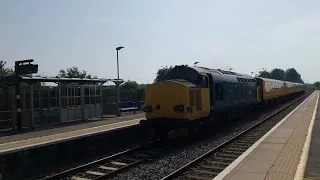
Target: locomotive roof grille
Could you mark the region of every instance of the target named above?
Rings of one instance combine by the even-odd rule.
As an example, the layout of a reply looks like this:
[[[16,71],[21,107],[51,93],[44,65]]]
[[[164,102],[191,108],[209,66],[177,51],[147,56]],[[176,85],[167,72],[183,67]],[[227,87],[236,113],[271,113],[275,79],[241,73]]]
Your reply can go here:
[[[197,66],[197,68],[201,68],[207,70],[208,71],[215,72],[221,74],[227,74],[231,75],[242,76],[242,74],[239,74],[231,71],[227,71],[219,69],[209,69],[211,68]]]
[[[237,75],[242,76],[238,74],[231,71],[226,71],[219,69],[216,70],[220,72],[223,74]]]
[[[253,79],[241,78],[236,77],[238,78],[236,79],[240,82],[254,82],[257,80]]]

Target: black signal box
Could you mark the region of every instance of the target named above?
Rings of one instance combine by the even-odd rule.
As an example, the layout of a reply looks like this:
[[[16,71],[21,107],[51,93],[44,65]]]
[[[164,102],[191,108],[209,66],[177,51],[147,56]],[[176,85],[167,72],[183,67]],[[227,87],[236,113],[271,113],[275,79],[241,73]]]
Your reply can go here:
[[[15,63],[15,71],[16,75],[27,74],[39,73],[38,72],[38,64],[33,64],[31,63],[35,61],[32,59],[27,59],[29,60],[25,60],[17,61]]]

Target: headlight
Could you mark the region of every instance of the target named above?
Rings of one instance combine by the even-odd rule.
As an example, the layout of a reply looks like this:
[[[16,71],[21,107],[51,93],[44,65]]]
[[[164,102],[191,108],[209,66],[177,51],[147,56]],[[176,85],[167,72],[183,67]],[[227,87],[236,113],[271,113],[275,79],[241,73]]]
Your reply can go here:
[[[184,110],[184,105],[177,105],[173,107],[173,110],[179,112],[183,112]]]
[[[153,109],[152,106],[145,106],[141,109],[145,112],[152,112]]]

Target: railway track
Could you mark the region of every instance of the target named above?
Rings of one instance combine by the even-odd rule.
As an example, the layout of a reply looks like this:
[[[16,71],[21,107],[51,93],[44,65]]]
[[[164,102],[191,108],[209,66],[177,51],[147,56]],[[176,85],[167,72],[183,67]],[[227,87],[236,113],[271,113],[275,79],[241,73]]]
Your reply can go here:
[[[256,141],[267,132],[271,128],[265,128],[265,130],[256,131],[251,134],[247,132],[259,126],[275,115],[306,96],[303,96],[292,103],[288,105],[264,119],[263,122],[256,124],[240,134],[207,153],[179,169],[175,172],[164,178],[165,179],[172,179],[177,178],[188,179],[192,178],[201,179],[210,178],[214,177],[238,157]],[[122,172],[146,161],[147,160],[155,158],[163,154],[166,149],[159,140],[149,144],[124,151],[80,166],[44,178],[41,180],[97,180],[110,178]],[[219,153],[213,158],[209,157],[213,153]],[[207,157],[211,160],[203,160],[207,163],[202,163],[202,159]],[[241,140],[240,137],[247,134],[249,134]],[[227,147],[228,143],[231,145]]]
[[[47,177],[41,180],[96,180],[105,179],[115,175],[120,172],[131,167],[143,162],[160,154],[165,150],[158,142],[161,141],[156,141],[143,146],[138,147],[128,150],[124,151],[120,153],[97,160],[66,171]]]
[[[273,113],[262,120],[236,135],[232,138],[224,142],[215,148],[210,150],[204,154],[175,171],[162,179],[163,180],[179,179],[180,180],[188,179],[203,180],[211,180],[215,177],[221,172],[242,154],[273,127],[281,120],[270,120],[275,116],[282,112],[290,106],[297,103],[310,95],[312,93],[308,93],[286,106]]]

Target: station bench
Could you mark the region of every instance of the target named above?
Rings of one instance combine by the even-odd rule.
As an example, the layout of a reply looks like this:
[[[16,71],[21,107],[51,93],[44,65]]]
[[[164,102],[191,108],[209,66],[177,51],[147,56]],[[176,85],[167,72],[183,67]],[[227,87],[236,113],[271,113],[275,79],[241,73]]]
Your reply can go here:
[[[120,109],[119,107],[120,112],[128,112],[133,111],[133,114],[135,114],[137,110],[141,110],[140,109],[137,104],[136,102],[131,101],[128,101],[124,102],[119,102],[119,105]]]

